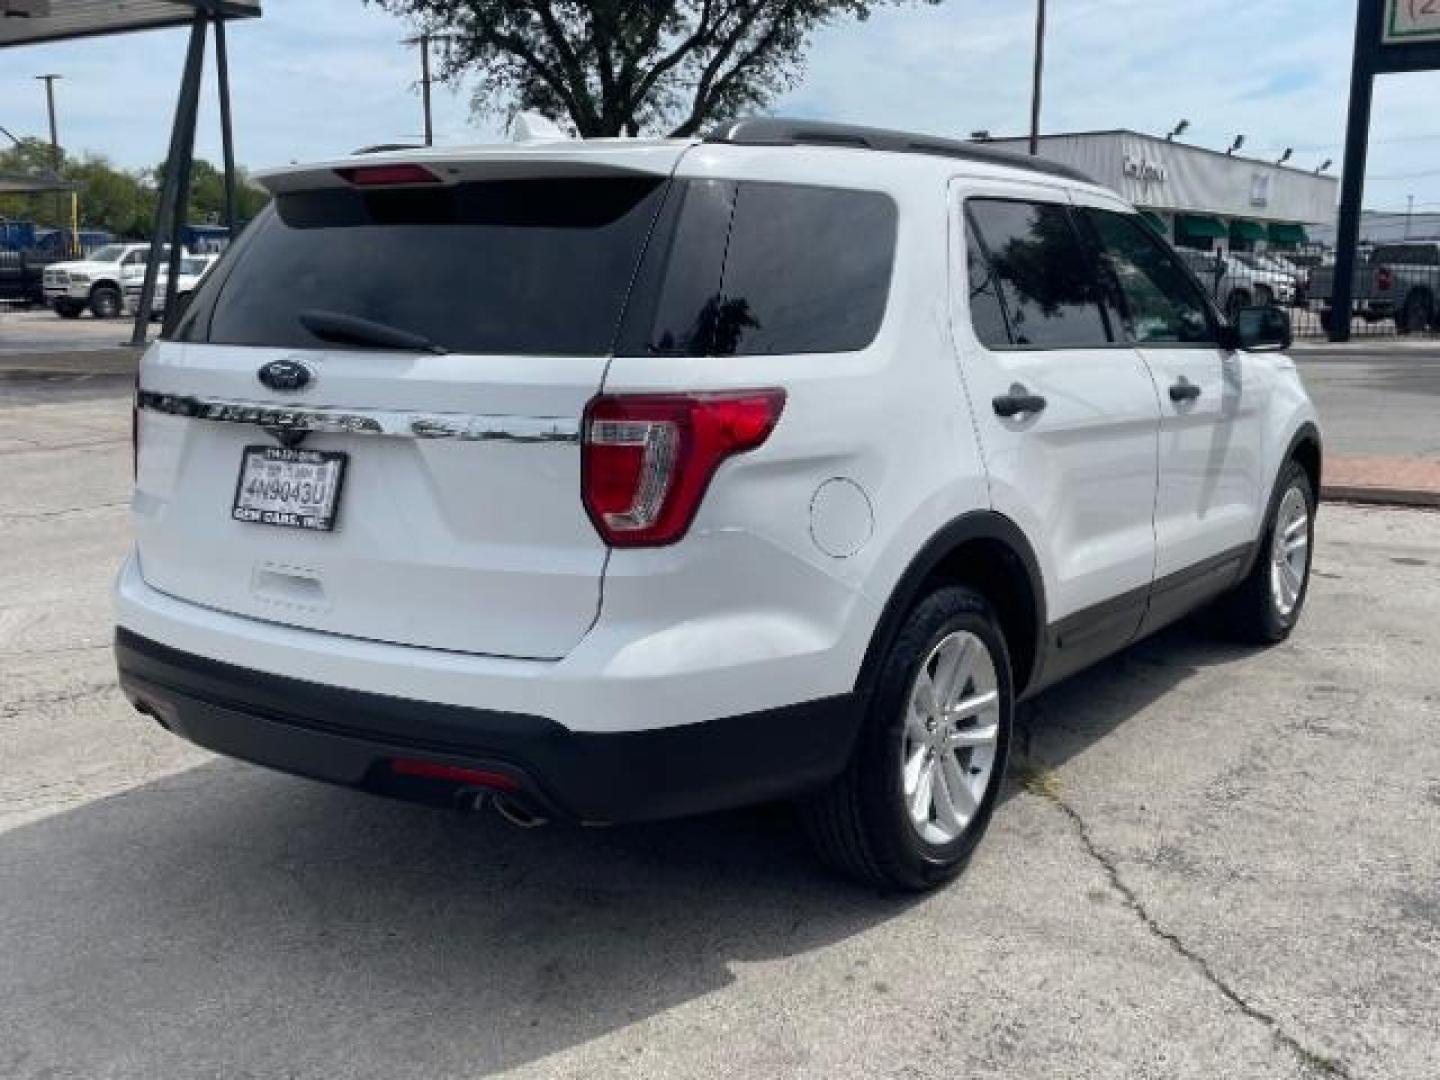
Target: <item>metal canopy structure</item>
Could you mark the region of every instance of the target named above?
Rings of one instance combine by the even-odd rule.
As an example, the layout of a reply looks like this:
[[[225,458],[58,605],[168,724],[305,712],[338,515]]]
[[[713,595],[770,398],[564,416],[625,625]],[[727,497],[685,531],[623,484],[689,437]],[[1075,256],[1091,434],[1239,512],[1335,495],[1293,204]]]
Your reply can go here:
[[[32,176],[12,174],[0,174],[0,194],[8,195],[17,194],[41,194],[70,192],[77,189],[79,185],[51,176]]]
[[[187,25],[191,24],[198,10],[225,19],[259,17],[261,0],[216,0],[214,4],[199,0],[0,0],[0,48]]]
[[[192,173],[195,130],[208,28],[214,26],[224,169],[226,222],[233,240],[237,224],[235,209],[235,175],[226,40],[227,21],[261,17],[261,0],[0,0],[0,48],[47,43],[188,25],[190,33],[146,270],[131,340],[135,346],[146,344],[161,256],[169,249],[164,328],[171,328],[176,318],[182,229],[187,215]]]

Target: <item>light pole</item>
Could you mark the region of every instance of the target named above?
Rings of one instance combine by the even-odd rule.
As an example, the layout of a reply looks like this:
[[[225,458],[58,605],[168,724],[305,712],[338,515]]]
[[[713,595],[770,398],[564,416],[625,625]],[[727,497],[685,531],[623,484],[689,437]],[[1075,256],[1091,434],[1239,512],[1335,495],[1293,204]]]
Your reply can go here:
[[[1033,75],[1029,150],[1030,156],[1038,156],[1040,119],[1042,95],[1046,14],[1046,0],[1037,0]]]

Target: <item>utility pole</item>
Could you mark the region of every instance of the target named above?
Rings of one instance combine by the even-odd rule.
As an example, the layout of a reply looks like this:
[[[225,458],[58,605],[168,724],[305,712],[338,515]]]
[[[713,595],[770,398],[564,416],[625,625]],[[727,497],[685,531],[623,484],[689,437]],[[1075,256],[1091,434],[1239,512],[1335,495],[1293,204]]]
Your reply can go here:
[[[61,162],[61,154],[58,136],[54,91],[54,81],[63,77],[54,73],[35,76],[37,80],[45,82],[46,89],[51,151],[51,170],[55,177],[59,178]],[[64,216],[62,195],[57,193],[55,211],[57,226],[63,227]],[[72,237],[72,243],[78,243],[78,237]]]
[[[430,46],[432,35],[428,32],[423,32],[417,36],[406,39],[404,44],[419,45],[421,58],[421,85],[424,119],[424,143],[426,147],[433,146],[432,96],[431,89],[433,80],[431,71]]]
[[[1031,156],[1038,156],[1043,77],[1045,32],[1046,26],[1046,0],[1037,0],[1036,21],[1029,152]]]
[[[1415,196],[1412,194],[1407,196],[1407,209],[1405,223],[1404,240],[1410,240],[1412,233],[1412,220]]]

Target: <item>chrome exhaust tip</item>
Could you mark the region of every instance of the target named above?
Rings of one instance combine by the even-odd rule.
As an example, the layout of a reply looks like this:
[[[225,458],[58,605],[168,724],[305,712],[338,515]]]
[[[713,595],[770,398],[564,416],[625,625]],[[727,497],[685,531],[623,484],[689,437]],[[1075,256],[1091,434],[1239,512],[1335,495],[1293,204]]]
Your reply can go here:
[[[492,795],[490,800],[499,816],[515,827],[526,829],[538,828],[548,824],[549,819],[535,811],[523,801],[519,801],[506,794],[497,793]]]

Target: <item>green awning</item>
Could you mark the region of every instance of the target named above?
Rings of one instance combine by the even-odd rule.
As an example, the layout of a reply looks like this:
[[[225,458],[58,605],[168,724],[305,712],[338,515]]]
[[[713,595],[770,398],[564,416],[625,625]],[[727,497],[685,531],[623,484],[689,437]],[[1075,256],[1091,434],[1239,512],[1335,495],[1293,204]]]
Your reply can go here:
[[[1277,223],[1269,224],[1268,231],[1268,238],[1271,244],[1293,246],[1310,243],[1309,238],[1303,225],[1291,223]]]
[[[1168,235],[1169,230],[1165,221],[1156,213],[1146,210],[1142,210],[1140,214],[1163,236]]]
[[[1263,241],[1267,239],[1267,231],[1265,226],[1258,222],[1241,219],[1233,219],[1230,224],[1230,236],[1233,241]]]
[[[1184,239],[1220,239],[1229,237],[1229,231],[1221,221],[1213,217],[1186,215],[1177,215],[1176,220],[1177,234]]]

